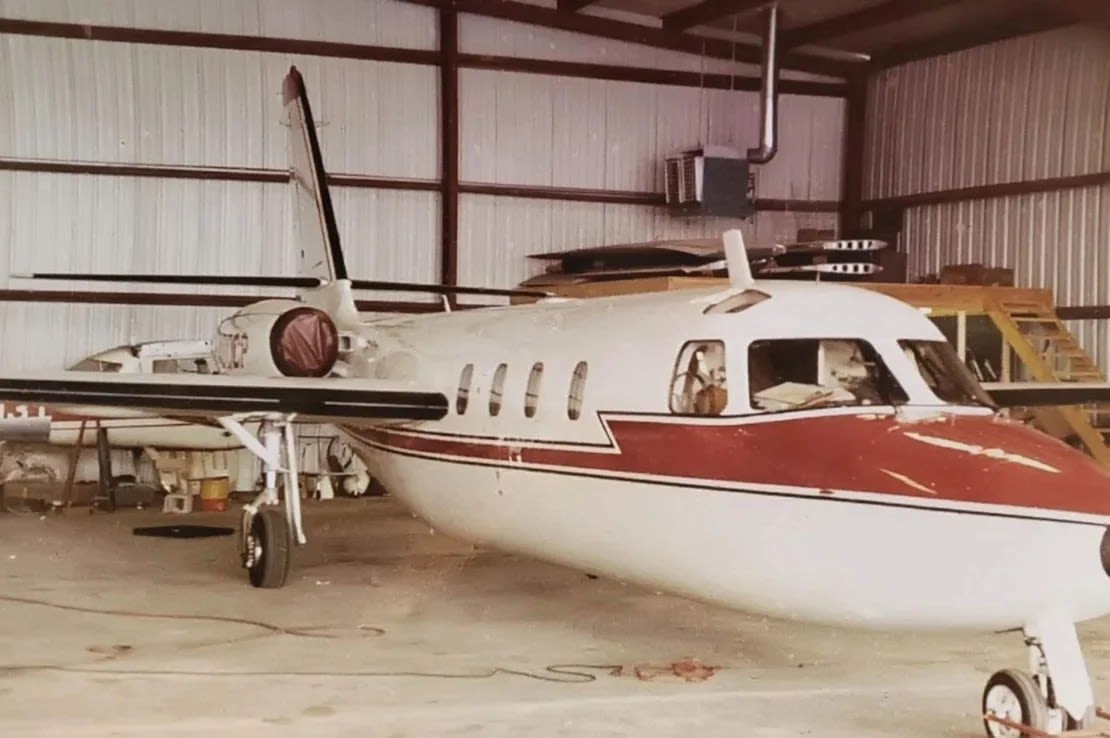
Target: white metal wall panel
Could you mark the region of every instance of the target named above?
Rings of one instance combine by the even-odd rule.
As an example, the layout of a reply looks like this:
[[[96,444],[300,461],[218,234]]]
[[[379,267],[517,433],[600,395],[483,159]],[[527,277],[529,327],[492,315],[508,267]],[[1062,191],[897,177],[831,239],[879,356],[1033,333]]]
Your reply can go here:
[[[424,49],[434,49],[437,45],[436,9],[394,0],[208,0],[0,0],[0,16],[30,20],[245,35],[254,35]]]
[[[1016,284],[1052,289],[1058,305],[1110,304],[1110,186],[1105,186],[913,208],[907,210],[904,237],[907,247],[911,279],[936,272],[945,264],[976,263],[1014,268]],[[1076,321],[1073,326],[1083,346],[1097,355],[1103,369],[1110,369],[1110,325],[1105,321]]]
[[[463,70],[460,76],[460,133],[461,179],[468,181],[661,192],[663,185],[663,160],[666,155],[706,142],[732,146],[741,152],[759,142],[759,103],[757,94],[622,82],[572,79],[481,70]],[[756,167],[758,196],[768,198],[835,200],[839,195],[845,105],[841,99],[781,95],[779,152],[769,164]]]
[[[0,76],[0,99],[9,123],[0,129],[0,155],[31,158],[207,166],[286,168],[287,130],[279,91],[290,64],[295,62],[307,79],[327,165],[331,171],[415,178],[436,178],[438,171],[438,75],[434,67],[313,57],[293,58],[278,54],[0,35],[0,60],[9,73]]]
[[[714,218],[675,218],[662,208],[644,206],[565,202],[478,195],[463,195],[460,202],[459,283],[501,287],[511,286],[542,271],[543,263],[526,258],[530,254],[612,243],[640,242],[667,238],[719,236],[727,228],[741,227],[750,246],[793,240],[799,228],[836,228],[836,214],[762,212],[749,221]]]
[[[440,228],[440,194],[435,192],[380,190],[352,188],[332,188],[333,200],[349,272],[355,278],[431,283],[439,282]],[[358,296],[365,299],[420,300],[429,299],[424,293],[360,292]]]
[[[290,226],[289,189],[285,185],[273,184],[10,172],[0,172],[0,277],[7,288],[26,288],[30,284],[7,275],[31,271],[116,271],[128,273],[296,274],[297,263]],[[0,303],[0,312],[6,326],[0,367],[65,365],[93,351],[128,341],[209,335],[216,317],[232,311],[195,308]],[[438,193],[334,188],[334,203],[350,270],[358,277],[428,282],[437,279],[439,228]],[[103,285],[39,282],[34,287],[46,289],[108,289],[126,291],[265,293],[281,294],[283,290],[143,285]],[[418,296],[390,293],[390,299],[422,299]],[[65,340],[43,341],[42,336],[55,336],[62,330]],[[384,297],[366,292],[366,298]]]
[[[186,307],[139,307],[115,305],[83,305],[4,303],[0,308],[0,328],[3,332],[5,350],[0,359],[0,371],[31,371],[41,369],[64,369],[90,354],[112,347],[139,340],[190,338],[211,338],[219,320],[231,312],[226,309]]]
[[[198,180],[178,180],[43,173],[0,172],[0,201],[5,207],[8,220],[2,279],[11,287],[7,274],[32,271],[114,271],[135,273],[296,274],[297,262],[291,231],[290,191],[286,185]],[[352,274],[367,278],[421,281],[434,280],[438,255],[438,193],[336,187],[333,194],[339,229]],[[168,291],[184,291],[189,287],[174,286]]]
[[[1075,175],[1110,169],[1110,36],[1096,28],[1072,27],[992,44],[885,70],[873,79],[870,87],[865,170],[865,197],[876,198],[1005,182]]]
[[[459,22],[460,50],[466,53],[511,56],[552,60],[640,67],[647,69],[663,69],[710,74],[714,73],[758,76],[760,69],[758,64],[740,62],[601,38],[577,33],[477,15],[461,14]],[[600,7],[587,7],[578,13],[583,16],[593,15],[659,28],[661,24],[657,18]],[[781,74],[782,79],[837,82],[837,78],[784,69]],[[555,3],[531,2],[531,4],[555,7]],[[759,38],[753,36],[749,41],[758,46]]]

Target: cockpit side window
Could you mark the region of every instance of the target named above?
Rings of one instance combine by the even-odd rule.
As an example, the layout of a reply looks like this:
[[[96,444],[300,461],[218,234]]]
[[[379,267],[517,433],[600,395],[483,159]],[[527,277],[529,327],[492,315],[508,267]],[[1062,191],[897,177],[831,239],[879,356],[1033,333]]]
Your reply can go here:
[[[932,392],[943,402],[958,405],[982,405],[994,407],[994,403],[979,384],[963,362],[961,362],[954,348],[946,341],[900,340],[899,345],[910,360],[917,368]]]
[[[873,347],[867,342],[856,339],[824,338],[820,339],[779,339],[754,341],[749,348],[748,357],[750,402],[753,409],[768,411],[800,410],[821,407],[904,404],[909,398]]]
[[[724,342],[717,340],[688,341],[680,351],[671,381],[669,406],[672,413],[695,415],[720,415],[725,409],[728,399]]]

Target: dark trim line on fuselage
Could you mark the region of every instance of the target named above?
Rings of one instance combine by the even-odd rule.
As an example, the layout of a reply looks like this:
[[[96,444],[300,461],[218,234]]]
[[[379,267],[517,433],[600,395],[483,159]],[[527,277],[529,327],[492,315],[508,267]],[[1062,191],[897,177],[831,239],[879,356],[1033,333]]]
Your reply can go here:
[[[366,438],[361,430],[344,426],[343,430],[354,438],[357,442],[387,453],[441,463],[504,469],[524,472],[632,483],[648,484],[665,487],[810,501],[842,503],[924,511],[947,514],[968,515],[1100,527],[1110,525],[1110,518],[1103,522],[1014,513],[928,505],[917,505],[905,502],[891,502],[859,499],[836,494],[807,494],[799,492],[782,492],[730,487],[702,482],[670,481],[657,477],[641,478],[617,473],[604,474],[577,468],[543,468],[523,466],[517,462],[443,456],[428,452],[418,452],[401,449]]]

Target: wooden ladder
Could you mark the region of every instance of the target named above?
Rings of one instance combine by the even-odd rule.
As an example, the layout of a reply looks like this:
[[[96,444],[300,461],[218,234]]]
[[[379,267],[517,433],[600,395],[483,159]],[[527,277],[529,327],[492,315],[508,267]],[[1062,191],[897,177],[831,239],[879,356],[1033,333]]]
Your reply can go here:
[[[1091,357],[1080,345],[1059,319],[1050,303],[1032,300],[1003,299],[993,300],[988,313],[998,328],[1004,340],[1023,363],[1029,375],[1020,379],[1044,382],[1105,382],[1105,376]],[[1055,424],[1066,423],[1072,440],[1077,440],[1095,460],[1106,468],[1110,467],[1110,403],[1037,409],[1033,415],[1044,425],[1053,424],[1050,414],[1056,415]]]

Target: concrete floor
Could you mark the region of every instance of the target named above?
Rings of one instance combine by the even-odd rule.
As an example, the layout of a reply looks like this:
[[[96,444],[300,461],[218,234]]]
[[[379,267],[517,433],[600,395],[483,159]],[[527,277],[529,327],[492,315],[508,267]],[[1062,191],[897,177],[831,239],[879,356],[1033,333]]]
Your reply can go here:
[[[252,590],[239,569],[232,538],[177,540],[134,537],[133,526],[184,522],[235,526],[235,514],[193,514],[184,519],[145,510],[95,514],[80,509],[42,518],[0,514],[0,630],[0,736],[255,735],[391,736],[745,736],[749,738],[810,735],[831,738],[975,736],[983,733],[976,714],[981,687],[993,669],[1026,664],[1019,636],[880,635],[771,622],[527,560],[481,551],[433,534],[387,499],[315,502],[306,508],[310,544],[299,551],[288,586],[280,590]],[[666,664],[688,657],[724,668],[706,682],[688,683],[672,676],[646,681],[598,667]],[[1110,621],[1103,620],[1081,630],[1098,695],[1106,696],[1110,661]],[[559,672],[547,668],[559,664],[588,665]],[[219,618],[257,619],[258,625]]]

